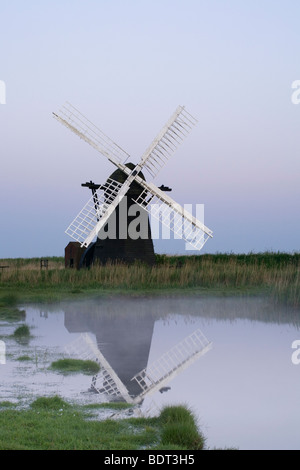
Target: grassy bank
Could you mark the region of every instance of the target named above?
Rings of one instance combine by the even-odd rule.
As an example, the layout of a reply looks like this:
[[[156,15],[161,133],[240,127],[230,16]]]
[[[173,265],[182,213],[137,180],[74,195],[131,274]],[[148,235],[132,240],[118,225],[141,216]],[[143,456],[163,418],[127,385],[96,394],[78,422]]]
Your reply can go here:
[[[74,269],[64,269],[64,258],[49,258],[49,269],[40,269],[40,259],[12,259],[0,260],[0,265],[10,266],[0,271],[0,303],[10,295],[23,301],[31,301],[56,300],[78,294],[99,293],[107,291],[116,292],[152,292],[179,291],[183,292],[196,290],[201,291],[232,293],[242,291],[266,291],[281,301],[286,301],[291,305],[296,307],[300,305],[300,278],[299,274],[300,260],[300,254],[274,253],[260,253],[244,255],[223,254],[190,256],[173,256],[157,255],[157,261],[156,266],[152,267],[136,264],[129,266],[118,264],[102,266],[96,266],[78,271]]]
[[[0,404],[0,425],[1,431],[0,450],[138,450],[142,449],[161,450],[203,450],[205,445],[205,438],[198,429],[196,420],[192,413],[184,406],[166,407],[157,418],[136,418],[117,420],[108,420],[100,421],[93,416],[94,409],[87,407],[75,407],[63,401],[59,396],[47,398],[42,397],[33,402],[30,409],[22,411],[14,410],[12,405],[6,402]]]

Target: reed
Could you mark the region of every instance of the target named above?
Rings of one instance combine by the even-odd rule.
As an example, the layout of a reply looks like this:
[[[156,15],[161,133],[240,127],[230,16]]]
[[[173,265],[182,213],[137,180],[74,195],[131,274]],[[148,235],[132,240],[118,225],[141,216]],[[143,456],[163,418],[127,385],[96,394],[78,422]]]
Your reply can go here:
[[[39,259],[21,260],[0,260],[1,264],[7,263],[10,267],[0,272],[0,291],[8,295],[8,289],[16,295],[19,290],[50,291],[54,294],[66,290],[70,292],[83,292],[91,289],[96,290],[108,289],[125,291],[130,290],[145,291],[169,289],[210,289],[233,290],[264,289],[271,293],[277,299],[296,306],[300,306],[300,278],[299,274],[300,260],[300,254],[270,253],[242,255],[225,254],[192,256],[169,256],[158,255],[156,266],[150,267],[138,263],[130,265],[120,264],[95,265],[89,269],[64,269],[63,258],[50,259],[48,269],[41,269]]]

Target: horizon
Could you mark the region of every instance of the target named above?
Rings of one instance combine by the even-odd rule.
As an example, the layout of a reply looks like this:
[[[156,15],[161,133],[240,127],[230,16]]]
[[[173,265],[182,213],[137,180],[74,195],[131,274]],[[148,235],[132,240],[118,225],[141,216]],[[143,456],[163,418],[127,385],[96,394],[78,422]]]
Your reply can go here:
[[[258,255],[271,256],[282,255],[295,256],[300,255],[300,251],[286,252],[267,252],[269,251],[261,252],[237,253],[232,253],[228,252],[203,253],[201,250],[199,253],[185,254],[171,253],[173,254],[163,253],[154,253],[158,256],[175,257],[191,257],[189,258],[200,256],[226,256],[230,257],[231,256],[235,257],[242,256],[260,256]],[[16,257],[0,258],[0,260],[10,260],[8,259],[15,260],[21,259],[28,260],[35,260],[57,258],[62,258],[64,261],[64,254],[60,255],[46,255],[30,257]]]

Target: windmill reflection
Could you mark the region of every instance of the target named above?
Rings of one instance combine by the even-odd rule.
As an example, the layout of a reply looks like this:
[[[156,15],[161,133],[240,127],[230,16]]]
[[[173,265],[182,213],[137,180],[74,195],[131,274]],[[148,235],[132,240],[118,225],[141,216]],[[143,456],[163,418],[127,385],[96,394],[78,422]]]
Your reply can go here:
[[[168,390],[167,384],[182,371],[188,367],[211,348],[211,344],[199,329],[183,339],[149,365],[149,357],[155,321],[161,318],[161,313],[152,308],[139,299],[126,299],[126,302],[112,302],[108,300],[100,303],[73,305],[65,309],[65,326],[70,333],[80,333],[79,337],[65,348],[67,353],[77,358],[96,360],[101,366],[100,372],[92,378],[91,390],[102,395],[109,401],[123,401],[134,404],[141,404],[146,396],[159,390],[163,392]]]

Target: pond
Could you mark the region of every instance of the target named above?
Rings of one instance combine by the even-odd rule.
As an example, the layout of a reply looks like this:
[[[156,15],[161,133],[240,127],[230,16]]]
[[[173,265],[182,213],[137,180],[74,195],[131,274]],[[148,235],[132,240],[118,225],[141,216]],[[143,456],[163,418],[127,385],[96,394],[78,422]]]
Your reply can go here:
[[[121,296],[90,299],[43,306],[26,306],[26,318],[20,322],[0,321],[0,402],[12,401],[22,408],[39,396],[59,395],[66,400],[81,404],[90,404],[117,401],[129,402],[127,411],[114,412],[114,416],[155,415],[163,405],[185,404],[193,411],[207,440],[208,448],[271,449],[300,449],[300,367],[296,350],[291,345],[300,338],[300,311],[283,306],[275,305],[267,298],[245,297],[202,297],[198,296],[168,297],[134,297]],[[98,375],[62,374],[50,369],[51,362],[66,357],[93,359],[100,363],[101,369]],[[21,341],[12,336],[16,328],[24,323],[30,327],[30,339]],[[112,417],[112,410],[100,409],[99,419]]]

